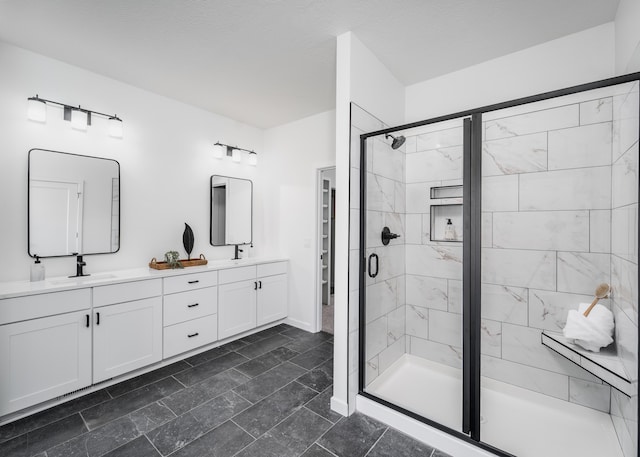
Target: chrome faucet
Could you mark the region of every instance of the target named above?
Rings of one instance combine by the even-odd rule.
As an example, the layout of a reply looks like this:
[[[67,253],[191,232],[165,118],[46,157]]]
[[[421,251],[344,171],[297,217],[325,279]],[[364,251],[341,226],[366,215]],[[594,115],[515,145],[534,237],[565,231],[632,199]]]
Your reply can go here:
[[[68,277],[72,278],[75,277],[90,276],[90,274],[86,273],[83,272],[83,267],[86,266],[86,262],[83,260],[83,256],[76,253],[73,253],[78,256],[77,257],[76,270],[76,274]]]

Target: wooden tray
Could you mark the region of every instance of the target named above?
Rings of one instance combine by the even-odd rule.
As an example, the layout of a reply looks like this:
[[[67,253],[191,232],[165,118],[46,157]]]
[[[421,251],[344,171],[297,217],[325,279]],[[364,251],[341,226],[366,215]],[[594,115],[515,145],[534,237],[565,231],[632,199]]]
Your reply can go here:
[[[180,263],[181,263],[183,267],[187,267],[198,266],[206,265],[208,262],[203,254],[200,254],[200,257],[197,259],[190,259],[188,260],[184,259],[180,259]],[[150,268],[158,270],[172,269],[166,261],[157,261],[154,256],[149,264]]]

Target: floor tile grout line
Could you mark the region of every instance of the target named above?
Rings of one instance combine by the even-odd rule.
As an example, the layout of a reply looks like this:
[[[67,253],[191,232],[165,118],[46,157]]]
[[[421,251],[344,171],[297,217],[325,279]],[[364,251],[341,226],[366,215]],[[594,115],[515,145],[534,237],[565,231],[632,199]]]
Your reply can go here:
[[[337,454],[334,453],[325,447],[321,445],[321,444],[316,441],[314,444],[315,444],[322,449],[326,451],[333,456],[338,457]]]
[[[264,435],[264,433],[258,437],[256,437],[250,432],[244,428],[234,420],[234,417],[236,417],[235,415],[231,418],[227,420],[230,421],[243,431],[253,438],[254,442],[257,441],[257,440],[259,437]]]
[[[389,426],[385,426],[385,430],[384,431],[380,436],[368,450],[364,456],[365,457],[366,457],[370,454],[373,449],[383,437],[387,432],[389,430]]]

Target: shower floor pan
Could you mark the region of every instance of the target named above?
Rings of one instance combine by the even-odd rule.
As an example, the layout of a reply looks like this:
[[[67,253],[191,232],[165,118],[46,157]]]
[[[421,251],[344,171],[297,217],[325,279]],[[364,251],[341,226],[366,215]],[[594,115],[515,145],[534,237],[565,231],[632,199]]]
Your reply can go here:
[[[610,415],[596,410],[557,399],[509,384],[483,377],[481,383],[481,441],[521,457],[623,457]],[[459,370],[411,355],[405,354],[367,387],[367,392],[455,430],[461,430],[462,392],[461,374]]]

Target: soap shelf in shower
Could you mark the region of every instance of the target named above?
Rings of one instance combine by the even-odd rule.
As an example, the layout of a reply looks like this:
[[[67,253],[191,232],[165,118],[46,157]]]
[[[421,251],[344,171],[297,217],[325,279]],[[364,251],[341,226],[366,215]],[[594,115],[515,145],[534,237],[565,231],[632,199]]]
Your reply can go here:
[[[462,232],[463,228],[462,224],[463,212],[462,200],[463,194],[463,185],[452,185],[450,186],[438,186],[430,188],[429,196],[431,200],[438,200],[441,202],[430,205],[430,241],[443,242],[462,242]],[[453,223],[456,234],[455,239],[445,239],[445,226],[449,218]]]
[[[541,341],[543,345],[553,350],[564,357],[629,397],[637,395],[637,379],[631,378],[628,374],[620,358],[617,353],[613,344],[608,347],[604,348],[598,353],[591,352],[581,348],[565,337],[561,334],[551,332],[544,330],[541,335]]]

